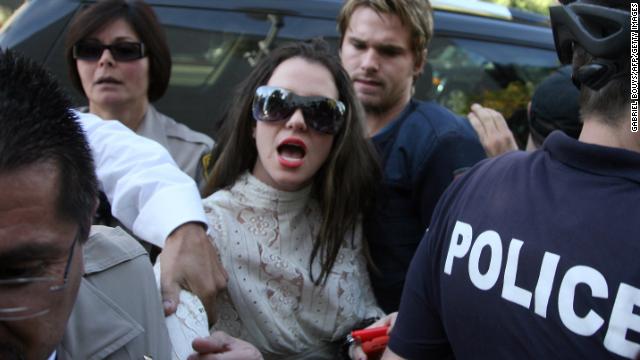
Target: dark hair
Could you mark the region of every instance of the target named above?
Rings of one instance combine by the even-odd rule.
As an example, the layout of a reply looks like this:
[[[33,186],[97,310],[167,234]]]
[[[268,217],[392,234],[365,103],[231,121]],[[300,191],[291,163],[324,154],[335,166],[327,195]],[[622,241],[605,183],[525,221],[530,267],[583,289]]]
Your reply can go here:
[[[152,8],[141,0],[103,0],[87,7],[76,15],[69,26],[65,44],[65,52],[70,78],[76,89],[85,95],[77,68],[76,61],[73,57],[73,46],[77,43],[92,35],[108,24],[118,19],[124,19],[134,30],[144,44],[149,61],[149,85],[147,94],[150,102],[157,100],[163,96],[167,89],[171,73],[171,57],[165,34]]]
[[[320,255],[321,272],[315,283],[325,282],[334,263],[339,250],[348,232],[354,230],[363,212],[370,204],[375,185],[374,181],[377,167],[374,150],[365,138],[363,112],[353,89],[348,75],[342,67],[337,56],[331,53],[327,44],[321,40],[287,44],[274,50],[257,64],[245,81],[237,87],[235,97],[239,101],[230,110],[220,130],[219,140],[212,152],[209,181],[204,191],[205,195],[211,194],[217,190],[231,186],[244,172],[252,170],[258,158],[257,148],[252,133],[255,123],[252,113],[253,94],[258,87],[267,83],[276,68],[287,59],[298,57],[323,66],[331,73],[339,94],[339,98],[347,107],[346,119],[340,131],[334,135],[333,145],[326,161],[314,176],[312,194],[319,202],[322,218],[322,223],[310,257],[309,271],[313,280],[312,264],[316,256]]]
[[[56,207],[61,218],[68,219],[78,224],[80,240],[87,241],[98,193],[98,189],[92,156],[83,131],[75,116],[70,109],[70,100],[53,77],[39,65],[14,53],[10,49],[0,53],[0,123],[0,172],[4,173],[21,169],[31,165],[47,163],[54,165],[58,171],[59,194]]]
[[[541,146],[545,138],[554,130],[560,130],[571,137],[578,139],[582,128],[582,124],[579,116],[580,112],[579,101],[580,92],[574,84],[571,77],[572,71],[571,66],[567,65],[562,67],[538,84],[532,96],[530,111],[528,118],[531,137],[534,143],[537,147]]]

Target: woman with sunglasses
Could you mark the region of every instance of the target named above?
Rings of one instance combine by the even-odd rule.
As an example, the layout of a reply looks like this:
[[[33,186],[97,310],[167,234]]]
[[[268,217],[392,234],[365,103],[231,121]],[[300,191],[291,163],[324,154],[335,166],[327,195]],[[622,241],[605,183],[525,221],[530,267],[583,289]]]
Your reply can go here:
[[[190,129],[186,126],[159,112],[151,103],[161,98],[167,89],[171,72],[171,57],[164,33],[151,7],[141,1],[105,0],[89,6],[78,14],[72,21],[66,40],[66,57],[72,83],[76,89],[88,99],[88,111],[106,119],[117,119],[140,135],[154,140],[167,148],[179,167],[202,185],[204,180],[201,158],[211,150],[214,141],[208,136]]]
[[[204,192],[210,195],[203,201],[215,244],[218,248],[223,265],[229,274],[228,291],[219,295],[216,306],[217,320],[213,328],[255,345],[266,359],[337,359],[346,333],[362,326],[365,319],[378,318],[385,315],[375,302],[368,276],[360,222],[362,213],[369,207],[374,188],[377,168],[373,150],[365,139],[362,112],[347,74],[322,40],[289,44],[274,50],[258,63],[246,80],[240,84],[235,95],[238,102],[232,106],[223,124],[218,142],[213,151],[208,183]],[[185,300],[176,313],[185,328],[193,329],[194,319],[183,314],[199,314],[196,306]]]

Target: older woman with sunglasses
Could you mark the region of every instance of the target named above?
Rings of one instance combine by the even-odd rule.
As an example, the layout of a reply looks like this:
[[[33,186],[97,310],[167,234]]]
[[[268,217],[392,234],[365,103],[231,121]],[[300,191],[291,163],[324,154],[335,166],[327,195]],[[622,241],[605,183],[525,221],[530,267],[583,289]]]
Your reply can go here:
[[[233,106],[223,124],[220,139],[213,151],[210,176],[205,192],[211,195],[204,200],[205,212],[209,219],[213,238],[229,276],[228,291],[220,294],[216,305],[218,319],[214,328],[256,346],[265,359],[337,359],[345,336],[353,329],[363,327],[363,320],[383,317],[371,290],[361,229],[361,215],[370,205],[377,168],[373,150],[365,139],[362,112],[347,74],[322,40],[289,44],[273,51],[257,65],[235,93],[238,102]],[[194,317],[184,314],[198,314],[197,306],[185,300],[176,313],[184,329],[193,329]]]
[[[201,158],[211,150],[214,141],[208,136],[194,131],[157,111],[150,103],[161,98],[167,88],[171,72],[171,58],[164,34],[151,7],[141,1],[105,0],[89,6],[74,18],[69,28],[66,41],[66,57],[72,82],[77,90],[88,98],[88,111],[106,119],[117,119],[140,135],[159,142],[168,150],[180,168],[202,185],[204,179]]]

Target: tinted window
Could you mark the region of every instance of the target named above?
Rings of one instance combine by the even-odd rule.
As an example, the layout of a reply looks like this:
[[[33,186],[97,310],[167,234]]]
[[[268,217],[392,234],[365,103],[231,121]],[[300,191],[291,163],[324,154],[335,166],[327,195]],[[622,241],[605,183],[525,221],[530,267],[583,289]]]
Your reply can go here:
[[[172,54],[173,66],[169,92],[158,102],[158,107],[167,114],[197,130],[213,135],[218,123],[234,98],[232,93],[236,85],[246,78],[252,67],[264,54],[263,49],[270,49],[282,42],[305,39],[335,33],[335,23],[331,21],[285,16],[275,13],[212,11],[155,7],[160,21],[164,24]]]
[[[233,90],[249,73],[253,64],[264,54],[262,49],[269,49],[287,41],[323,36],[336,48],[337,39],[335,19],[294,16],[277,12],[215,10],[158,5],[154,8],[165,28],[173,58],[172,76],[168,93],[156,104],[161,111],[196,130],[215,136],[215,129],[233,100]],[[536,84],[558,66],[554,50],[498,42],[498,34],[494,34],[491,41],[477,40],[483,37],[475,34],[444,32],[445,36],[436,29],[436,37],[432,40],[424,73],[416,85],[416,97],[422,99],[432,98],[460,115],[466,115],[471,103],[476,102],[497,109],[505,115],[521,146],[527,136],[526,105]],[[45,61],[66,86],[70,87],[63,55],[64,34],[54,41],[55,45]],[[520,35],[524,42],[529,34],[523,30]],[[467,17],[458,16],[456,21],[470,21]],[[524,28],[536,33],[544,28]],[[481,18],[469,17],[482,25]],[[76,96],[79,105],[86,101]],[[436,20],[444,14],[436,12]],[[463,38],[474,35],[474,39]]]
[[[434,99],[456,113],[466,115],[471,104],[475,102],[498,110],[505,116],[521,147],[525,145],[527,133],[526,110],[535,86],[559,65],[556,55],[553,51],[514,45],[448,37],[435,37],[431,43],[428,55],[428,62],[423,77],[416,87],[416,96],[423,99],[428,98]]]

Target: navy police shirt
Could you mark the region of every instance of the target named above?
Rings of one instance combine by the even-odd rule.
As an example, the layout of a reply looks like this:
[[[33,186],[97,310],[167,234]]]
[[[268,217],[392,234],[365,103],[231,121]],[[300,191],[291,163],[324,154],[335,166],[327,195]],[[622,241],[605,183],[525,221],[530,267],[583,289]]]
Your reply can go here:
[[[469,171],[449,188],[437,206],[431,225],[412,261],[402,298],[399,315],[389,345],[396,354],[409,359],[446,358],[453,356],[457,359],[578,359],[633,358],[640,352],[640,153],[583,143],[555,131],[546,140],[542,149],[533,153],[514,152],[483,162]]]

